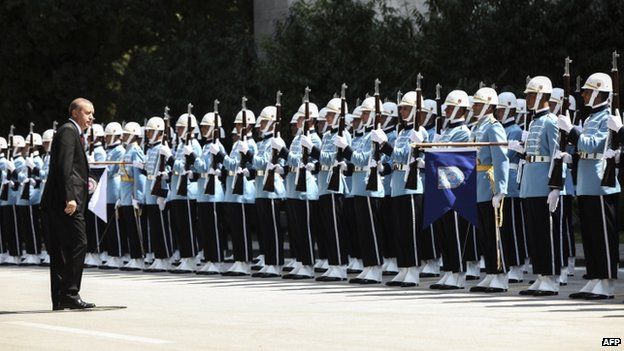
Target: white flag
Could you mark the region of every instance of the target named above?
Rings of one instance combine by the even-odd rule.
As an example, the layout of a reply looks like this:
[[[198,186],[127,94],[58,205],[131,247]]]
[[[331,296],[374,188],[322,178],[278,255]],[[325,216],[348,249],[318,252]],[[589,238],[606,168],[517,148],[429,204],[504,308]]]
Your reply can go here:
[[[90,166],[89,183],[89,192],[93,194],[88,204],[88,209],[105,222],[107,222],[107,206],[106,202],[107,198],[107,170],[106,166]]]

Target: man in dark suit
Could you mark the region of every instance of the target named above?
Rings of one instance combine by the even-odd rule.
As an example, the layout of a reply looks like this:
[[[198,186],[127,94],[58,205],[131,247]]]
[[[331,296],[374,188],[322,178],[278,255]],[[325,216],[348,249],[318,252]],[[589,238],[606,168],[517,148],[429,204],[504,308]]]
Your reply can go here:
[[[50,226],[50,241],[48,250],[50,255],[51,292],[53,310],[93,308],[94,304],[82,301],[79,294],[84,261],[87,248],[87,240],[85,230],[85,219],[84,214],[87,204],[88,184],[88,163],[84,148],[85,140],[83,132],[90,127],[94,119],[94,108],[91,102],[81,97],[71,102],[69,109],[70,119],[58,129],[52,141],[49,173],[41,204]]]

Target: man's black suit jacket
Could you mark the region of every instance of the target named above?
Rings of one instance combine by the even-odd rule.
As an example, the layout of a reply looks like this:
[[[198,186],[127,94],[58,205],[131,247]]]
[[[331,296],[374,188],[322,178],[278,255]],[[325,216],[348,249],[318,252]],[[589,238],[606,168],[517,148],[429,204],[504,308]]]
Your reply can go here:
[[[57,131],[53,139],[50,154],[49,172],[41,202],[41,206],[43,210],[56,212],[65,208],[67,201],[75,200],[77,204],[76,212],[84,213],[86,206],[88,191],[88,163],[81,139],[80,135],[81,133],[72,121],[68,121],[56,130]]]

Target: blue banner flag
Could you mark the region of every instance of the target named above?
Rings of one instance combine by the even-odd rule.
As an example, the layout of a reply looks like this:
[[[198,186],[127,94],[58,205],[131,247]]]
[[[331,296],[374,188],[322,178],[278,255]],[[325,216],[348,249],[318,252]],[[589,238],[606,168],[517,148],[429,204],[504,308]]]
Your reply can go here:
[[[470,148],[453,149],[431,149],[426,151],[424,202],[424,215],[423,228],[425,228],[451,209],[455,210],[459,215],[474,225],[477,225],[477,193],[476,168],[477,150]]]

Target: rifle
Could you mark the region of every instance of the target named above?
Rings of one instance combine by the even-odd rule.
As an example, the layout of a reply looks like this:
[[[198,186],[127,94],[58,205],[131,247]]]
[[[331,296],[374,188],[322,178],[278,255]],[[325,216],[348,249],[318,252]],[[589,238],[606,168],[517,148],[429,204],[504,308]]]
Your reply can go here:
[[[336,192],[340,190],[340,183],[342,172],[342,166],[338,163],[343,162],[344,158],[344,151],[342,148],[338,148],[336,153],[336,157],[335,164],[332,168],[332,172],[328,184],[328,190]],[[345,126],[346,102],[346,90],[348,87],[344,82],[341,87],[341,110],[339,116],[338,115],[339,121],[338,135],[343,137]]]
[[[34,123],[30,121],[29,143],[29,150],[28,157],[32,157],[34,145],[33,135],[34,133]],[[23,188],[21,195],[21,199],[24,200],[30,200],[30,181],[25,182]],[[30,179],[32,176],[32,169],[28,168],[28,178]]]
[[[160,173],[164,172],[166,168],[166,160],[164,155],[159,155],[159,174],[155,178],[151,193],[152,196],[166,198],[168,194],[168,189],[162,186],[162,176]],[[165,125],[162,138],[162,145],[168,145],[169,136],[170,132],[170,123],[169,108],[170,107],[166,106],[164,112],[164,116],[163,120]]]
[[[619,55],[615,50],[612,54],[612,66],[611,75],[613,87],[611,110],[611,114],[615,115],[619,115],[620,102],[619,97],[619,74],[617,64],[617,59]],[[601,186],[612,187],[616,187],[616,169],[618,166],[616,163],[615,157],[606,159],[606,164],[601,182]],[[616,132],[610,130],[606,143],[606,147],[613,150],[618,150],[620,146],[619,140]]]
[[[13,156],[13,139],[15,126],[11,124],[10,128],[8,144],[7,156],[7,160],[12,160]],[[6,183],[2,185],[2,189],[0,193],[0,200],[5,201],[9,200],[8,199],[9,187],[9,183]],[[9,178],[9,174],[7,171],[7,179]]]
[[[550,178],[548,185],[555,188],[563,188],[563,158],[552,159]],[[568,56],[565,60],[563,80],[564,90],[564,96],[561,113],[563,115],[567,115],[569,107],[570,85],[570,72],[569,65],[572,61]],[[568,143],[567,140],[567,134],[564,130],[559,130],[559,152],[565,152]]]
[[[282,94],[280,90],[276,94],[276,120],[273,126],[273,137],[281,137],[280,127],[281,117],[281,98]],[[273,169],[269,169],[264,179],[263,191],[268,192],[275,192],[275,168],[271,168]],[[277,165],[279,161],[279,154],[280,150],[276,150],[272,147],[272,156],[270,161],[273,166]]]
[[[218,144],[221,136],[220,135],[221,123],[218,111],[219,100],[215,98],[214,103],[214,121],[213,134],[212,138],[214,143]],[[210,174],[207,180],[206,188],[203,194],[210,195],[215,195],[216,175],[214,172]],[[218,164],[217,165],[216,155],[212,155],[211,164],[211,170],[216,171]]]
[[[419,172],[417,159],[419,152],[419,147],[413,147],[410,157],[414,161],[408,160],[409,164],[409,168],[405,186],[405,189],[412,190],[418,190],[418,186]],[[419,116],[422,108],[421,103],[421,95],[422,97],[421,85],[422,75],[418,72],[417,79],[416,97],[416,101],[415,112],[412,108],[413,113],[414,132],[418,132],[419,128]]]
[[[381,104],[379,90],[380,79],[375,79],[374,95],[375,101],[375,121],[374,121],[376,129],[381,129]],[[368,181],[366,187],[367,191],[379,191],[379,173],[377,170],[377,166],[373,169],[369,169]],[[373,142],[373,150],[372,157],[377,165],[381,159],[380,144]]]
[[[296,176],[296,186],[295,190],[299,192],[307,192],[307,183],[306,179],[307,175],[307,170],[306,166],[309,161],[309,153],[307,148],[302,147],[302,166],[298,168],[298,172]],[[308,125],[310,117],[309,116],[309,94],[311,90],[307,86],[304,91],[304,96],[303,100],[304,106],[304,124],[303,128],[306,136],[309,136],[309,130]]]
[[[246,105],[247,97],[242,97],[241,102],[242,122],[242,126],[239,138],[239,142],[247,142],[247,124]],[[243,195],[243,181],[244,175],[241,173],[236,173],[233,186],[232,193],[235,195]],[[245,168],[244,165],[246,155],[240,152],[240,157],[239,166],[241,169]]]
[[[441,134],[442,130],[442,126],[444,119],[442,115],[441,104],[441,88],[442,88],[441,84],[437,83],[436,86],[436,93],[435,97],[436,107],[436,114],[437,116],[435,122],[435,133],[439,135]]]
[[[147,118],[144,119],[143,130],[143,150],[145,155],[147,154],[149,147],[149,145],[147,135],[147,128],[146,130],[147,122]]]
[[[180,176],[179,179],[177,195],[180,196],[187,196],[188,192],[188,172],[191,168],[191,159],[190,155],[185,155],[185,165],[184,169],[185,173]],[[187,106],[187,122],[186,133],[184,143],[185,145],[189,145],[191,140],[193,131],[192,128],[192,118],[191,111],[193,106],[190,102]]]

